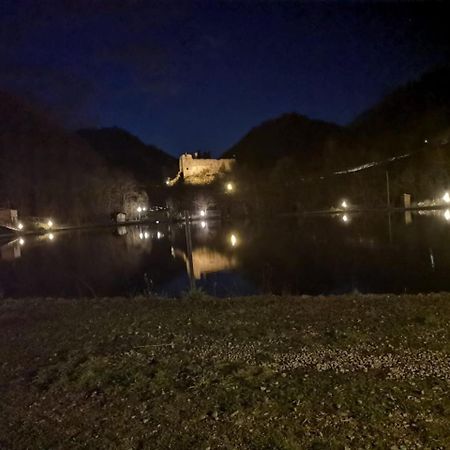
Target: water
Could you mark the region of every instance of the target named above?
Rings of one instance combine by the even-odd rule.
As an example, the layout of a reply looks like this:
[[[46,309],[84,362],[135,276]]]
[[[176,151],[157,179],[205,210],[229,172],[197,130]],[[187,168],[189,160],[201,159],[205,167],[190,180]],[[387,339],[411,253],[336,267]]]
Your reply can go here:
[[[57,233],[11,241],[0,240],[0,297],[45,296],[128,296],[154,293],[173,296],[188,290],[191,283],[214,295],[230,296],[269,292],[292,294],[336,294],[352,292],[371,293],[386,293],[450,291],[450,213],[442,211],[429,214],[396,214],[389,217],[383,214],[366,214],[272,220],[268,222],[251,221],[226,224],[206,220],[191,224],[192,248],[192,263],[187,250],[184,225],[158,225],[154,227],[122,227]]]

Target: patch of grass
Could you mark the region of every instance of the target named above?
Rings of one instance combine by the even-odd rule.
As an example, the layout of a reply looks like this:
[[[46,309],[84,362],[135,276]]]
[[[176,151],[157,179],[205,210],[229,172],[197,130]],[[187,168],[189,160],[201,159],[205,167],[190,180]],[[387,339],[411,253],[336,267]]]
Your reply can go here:
[[[196,290],[180,300],[148,298],[77,300],[4,300],[0,302],[0,396],[0,447],[10,449],[34,448],[201,449],[295,449],[362,448],[444,448],[450,445],[450,296],[355,296],[306,298],[265,296],[231,300],[210,298]]]
[[[182,294],[182,299],[188,301],[202,301],[207,300],[209,296],[208,295],[201,287],[194,287],[186,291]]]

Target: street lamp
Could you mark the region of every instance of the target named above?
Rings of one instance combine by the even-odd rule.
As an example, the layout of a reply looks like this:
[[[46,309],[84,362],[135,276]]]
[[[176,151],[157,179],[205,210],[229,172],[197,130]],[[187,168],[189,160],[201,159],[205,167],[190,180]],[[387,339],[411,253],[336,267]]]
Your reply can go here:
[[[226,188],[227,192],[232,192],[234,189],[233,183],[229,182],[226,184]]]

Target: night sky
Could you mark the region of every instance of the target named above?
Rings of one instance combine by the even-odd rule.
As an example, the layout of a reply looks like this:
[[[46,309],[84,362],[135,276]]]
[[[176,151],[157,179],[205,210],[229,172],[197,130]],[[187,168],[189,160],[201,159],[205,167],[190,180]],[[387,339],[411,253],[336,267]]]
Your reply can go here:
[[[184,151],[211,150],[217,154],[231,146],[252,127],[267,119],[293,111],[315,118],[346,124],[396,86],[414,78],[448,58],[447,16],[444,3],[408,2],[375,4],[371,2],[308,3],[272,2],[174,2],[78,0],[33,1],[0,0],[0,87],[38,101],[71,128],[90,126],[119,126],[175,155]]]

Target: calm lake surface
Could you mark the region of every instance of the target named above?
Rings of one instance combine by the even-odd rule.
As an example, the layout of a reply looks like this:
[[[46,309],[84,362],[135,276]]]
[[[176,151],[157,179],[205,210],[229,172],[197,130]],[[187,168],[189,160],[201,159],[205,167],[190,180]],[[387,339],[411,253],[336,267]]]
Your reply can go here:
[[[0,297],[59,296],[110,296],[159,294],[173,296],[188,290],[191,282],[213,295],[230,296],[269,292],[278,293],[308,294],[432,292],[450,291],[450,212],[440,211],[430,213],[396,214],[389,216],[379,213],[281,219],[268,222],[255,221],[224,223],[205,220],[191,224],[192,252],[187,251],[185,225],[136,226],[65,232],[13,240],[0,240]]]

